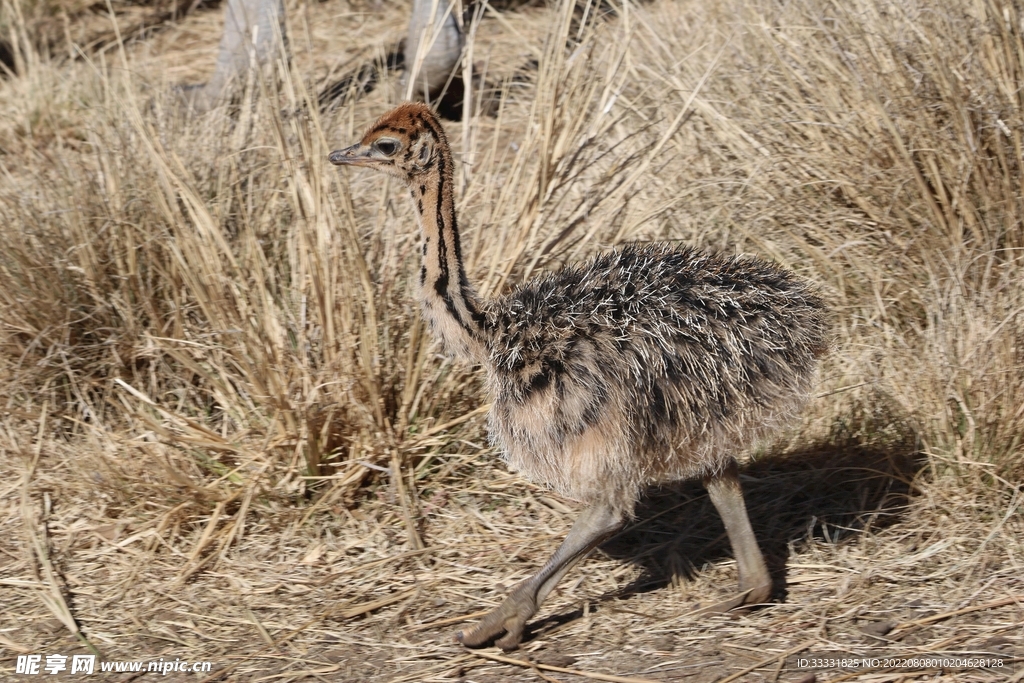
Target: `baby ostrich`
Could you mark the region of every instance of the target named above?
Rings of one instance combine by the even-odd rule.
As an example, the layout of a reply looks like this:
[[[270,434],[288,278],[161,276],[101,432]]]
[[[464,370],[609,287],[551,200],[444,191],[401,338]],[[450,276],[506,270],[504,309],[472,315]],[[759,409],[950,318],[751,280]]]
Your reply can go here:
[[[733,454],[772,431],[803,402],[826,344],[827,325],[823,302],[812,287],[785,269],[754,258],[726,257],[662,244],[630,245],[526,282],[506,295],[481,301],[465,275],[455,212],[452,157],[446,136],[435,115],[424,104],[406,103],[379,118],[356,145],[329,154],[331,164],[374,168],[408,184],[417,210],[423,250],[419,295],[423,314],[448,353],[485,366],[492,403],[489,419],[491,439],[500,446],[511,469],[588,505],[558,550],[534,576],[519,584],[499,607],[457,638],[467,646],[481,646],[504,634],[495,644],[508,651],[519,644],[527,621],[567,571],[626,522],[644,486],[701,477],[724,523],[738,565],[739,593],[719,606],[720,610],[768,600],[772,582],[747,515]]]

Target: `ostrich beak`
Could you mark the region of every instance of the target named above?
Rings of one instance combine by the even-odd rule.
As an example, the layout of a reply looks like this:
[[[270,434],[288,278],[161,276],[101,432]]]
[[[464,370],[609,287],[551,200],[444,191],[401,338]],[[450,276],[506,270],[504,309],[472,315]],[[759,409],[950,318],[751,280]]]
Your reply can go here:
[[[371,148],[357,144],[340,150],[335,150],[329,154],[328,159],[332,164],[342,166],[371,166],[380,161],[371,156]]]

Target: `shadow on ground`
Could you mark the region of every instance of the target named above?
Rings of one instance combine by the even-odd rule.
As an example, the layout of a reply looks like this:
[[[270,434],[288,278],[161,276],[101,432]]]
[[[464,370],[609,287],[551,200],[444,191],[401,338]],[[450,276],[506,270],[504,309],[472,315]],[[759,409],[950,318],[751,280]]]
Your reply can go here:
[[[749,517],[773,577],[775,601],[786,600],[786,564],[791,551],[814,538],[838,544],[868,531],[892,525],[904,516],[913,488],[913,480],[925,464],[910,434],[905,438],[879,445],[867,445],[854,438],[817,443],[776,457],[764,456],[740,468]],[[700,481],[688,481],[652,490],[639,502],[635,522],[601,546],[600,551],[622,561],[638,564],[643,570],[634,582],[604,599],[612,599],[663,588],[669,584],[694,579],[704,566],[733,557],[723,524]],[[532,634],[538,634],[577,619],[583,613],[579,610],[549,617],[531,625]]]

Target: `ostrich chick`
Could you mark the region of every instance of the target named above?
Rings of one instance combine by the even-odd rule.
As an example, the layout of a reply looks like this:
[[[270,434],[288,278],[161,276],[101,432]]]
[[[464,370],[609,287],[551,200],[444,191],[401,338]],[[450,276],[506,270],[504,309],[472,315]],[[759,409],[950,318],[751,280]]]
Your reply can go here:
[[[372,168],[401,179],[410,188],[422,237],[419,297],[424,317],[448,353],[485,367],[492,404],[488,421],[492,441],[501,448],[510,469],[587,505],[558,550],[535,575],[516,586],[504,602],[457,639],[469,647],[493,642],[507,650],[517,647],[528,619],[568,570],[625,524],[644,486],[701,477],[724,523],[738,566],[739,592],[720,609],[767,601],[773,586],[745,508],[734,454],[775,429],[804,401],[826,345],[827,325],[823,302],[813,287],[787,270],[759,259],[721,256],[663,244],[629,245],[534,279],[495,299],[480,300],[466,277],[455,214],[452,155],[443,129],[427,105],[407,102],[378,119],[356,145],[329,154],[331,164]]]

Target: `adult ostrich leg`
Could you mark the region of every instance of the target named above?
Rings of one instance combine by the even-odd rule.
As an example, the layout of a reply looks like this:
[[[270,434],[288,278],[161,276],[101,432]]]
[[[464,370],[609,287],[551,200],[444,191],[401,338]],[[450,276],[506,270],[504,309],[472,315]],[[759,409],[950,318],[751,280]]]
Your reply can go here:
[[[432,101],[443,93],[460,61],[465,40],[459,21],[459,8],[455,0],[414,0],[405,46],[405,72],[402,83],[405,99]]]
[[[228,96],[233,84],[244,83],[250,68],[262,68],[272,63],[277,56],[287,56],[287,38],[283,0],[229,0],[225,13],[225,19],[214,74],[205,85],[195,91],[192,104],[198,112],[206,111]]]

